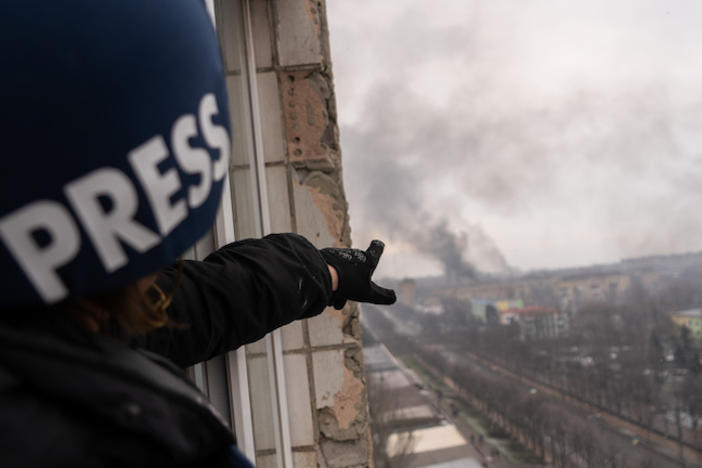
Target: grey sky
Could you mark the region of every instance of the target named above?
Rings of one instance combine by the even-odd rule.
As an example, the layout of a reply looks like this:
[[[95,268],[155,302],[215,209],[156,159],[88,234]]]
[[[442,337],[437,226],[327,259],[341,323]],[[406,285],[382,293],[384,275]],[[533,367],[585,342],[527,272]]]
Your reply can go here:
[[[354,244],[360,246],[376,236],[388,240],[387,255],[379,273],[396,276],[438,272],[441,266],[431,255],[419,254],[432,240],[425,235],[442,225],[455,234],[460,251],[480,268],[499,270],[498,248],[510,264],[521,269],[586,264],[634,256],[702,249],[702,186],[702,1],[494,1],[331,0],[327,3],[345,172],[346,192],[350,201]]]

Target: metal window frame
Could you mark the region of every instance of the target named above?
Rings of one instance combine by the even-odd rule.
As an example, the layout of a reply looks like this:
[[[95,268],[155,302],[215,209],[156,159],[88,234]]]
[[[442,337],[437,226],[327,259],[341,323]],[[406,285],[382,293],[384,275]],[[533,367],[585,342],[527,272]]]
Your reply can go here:
[[[244,30],[246,63],[249,87],[250,107],[252,114],[252,122],[254,150],[254,158],[256,165],[257,184],[262,233],[266,235],[271,233],[271,226],[261,123],[262,122],[258,97],[256,69],[251,15],[250,0],[242,0],[242,19]],[[276,445],[281,449],[276,451],[278,460],[278,465],[284,468],[293,468],[287,393],[283,354],[282,335],[279,328],[266,337],[267,356],[273,356],[273,369],[269,364],[269,372],[273,373],[271,381],[271,394],[277,405],[277,423],[273,425],[276,429]]]
[[[252,146],[251,150],[255,169],[255,184],[259,210],[260,230],[263,235],[271,234],[271,226],[261,124],[262,120],[259,104],[253,39],[250,0],[241,0],[241,10],[243,29],[249,104],[251,114]],[[266,336],[265,343],[267,353],[272,402],[276,416],[273,422],[275,433],[277,464],[283,468],[293,468],[292,450],[286,381],[283,352],[282,334],[279,329]],[[225,356],[232,423],[241,451],[252,460],[256,460],[256,456],[249,385],[249,379],[245,348],[241,346],[238,350],[230,352]],[[214,229],[215,246],[220,247],[235,240],[234,219],[229,172],[227,172],[223,189],[224,195],[218,211]],[[216,13],[212,0],[207,0],[206,4],[214,22]]]
[[[255,451],[253,427],[248,380],[248,371],[245,348],[241,347],[237,350],[226,353],[225,357],[228,385],[228,391],[231,411],[230,418],[234,432],[236,436],[239,449],[250,459],[255,460]],[[217,213],[213,231],[215,246],[219,248],[236,240],[235,233],[229,169],[227,171],[223,186],[223,193]],[[213,0],[206,0],[206,7],[216,29],[216,14]]]

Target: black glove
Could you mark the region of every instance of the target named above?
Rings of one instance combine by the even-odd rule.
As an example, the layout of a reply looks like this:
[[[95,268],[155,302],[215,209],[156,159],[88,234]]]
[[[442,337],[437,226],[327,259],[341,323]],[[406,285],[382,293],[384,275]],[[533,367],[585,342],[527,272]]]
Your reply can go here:
[[[370,280],[384,249],[384,243],[378,240],[373,240],[367,250],[328,248],[322,249],[321,253],[326,262],[337,271],[339,281],[337,291],[333,292],[330,305],[332,305],[337,309],[342,309],[347,300],[380,304],[393,304],[396,300],[395,292],[390,289],[382,288]]]

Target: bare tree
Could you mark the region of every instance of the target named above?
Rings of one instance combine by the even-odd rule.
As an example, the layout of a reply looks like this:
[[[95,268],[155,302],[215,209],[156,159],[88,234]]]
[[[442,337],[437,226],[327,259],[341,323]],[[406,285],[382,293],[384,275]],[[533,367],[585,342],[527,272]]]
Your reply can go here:
[[[385,385],[382,374],[369,376],[368,387],[375,466],[379,468],[399,468],[406,467],[412,458],[415,441],[411,432],[402,431],[401,418],[399,404],[392,391]]]

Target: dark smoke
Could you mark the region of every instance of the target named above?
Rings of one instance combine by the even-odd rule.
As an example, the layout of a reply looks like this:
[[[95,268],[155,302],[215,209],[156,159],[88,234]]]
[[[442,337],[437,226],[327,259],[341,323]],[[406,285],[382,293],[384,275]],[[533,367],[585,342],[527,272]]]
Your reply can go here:
[[[428,226],[425,232],[414,232],[415,242],[419,250],[429,254],[441,262],[446,276],[452,279],[468,278],[472,279],[476,278],[476,269],[474,265],[464,259],[464,253],[468,247],[468,236],[465,232],[455,233],[451,231],[448,226],[447,220],[443,219],[433,226]]]
[[[510,252],[516,252],[515,246],[538,253],[524,256],[539,266],[598,260],[699,249],[702,230],[702,217],[694,215],[702,204],[699,177],[702,165],[698,130],[702,115],[701,94],[697,91],[681,101],[672,98],[677,90],[663,67],[652,67],[653,74],[621,83],[607,79],[607,71],[593,70],[594,78],[575,76],[559,93],[543,99],[531,97],[529,84],[520,83],[520,68],[531,64],[521,56],[520,36],[510,34],[509,16],[497,15],[490,8],[465,11],[465,27],[439,28],[425,15],[434,5],[406,10],[403,17],[389,18],[380,27],[332,44],[344,52],[335,58],[336,88],[355,88],[372,72],[373,82],[362,87],[366,93],[351,104],[359,107],[357,121],[341,126],[346,185],[354,231],[402,239],[439,260],[448,274],[467,276],[470,269],[509,272],[509,265],[491,235],[509,242]],[[411,80],[416,71],[436,66],[436,82],[422,82],[426,89],[440,86],[446,74],[459,73],[461,85],[445,102],[438,102]],[[521,230],[542,222],[538,233],[522,246]],[[492,216],[491,233],[480,227],[487,212]],[[501,220],[499,233],[494,230],[495,220]],[[351,27],[345,23],[331,33]],[[558,239],[560,252],[551,244]]]
[[[346,174],[353,213],[362,212],[367,225],[389,237],[403,240],[415,246],[416,251],[430,256],[439,261],[446,275],[453,278],[475,278],[479,271],[484,270],[495,273],[505,273],[511,270],[499,248],[479,224],[462,219],[459,212],[448,214],[452,208],[450,201],[435,208],[429,201],[431,193],[439,187],[441,166],[448,173],[465,171],[465,167],[456,166],[453,161],[464,155],[465,164],[469,163],[469,150],[475,143],[467,144],[468,135],[473,131],[467,130],[459,137],[461,150],[457,155],[454,141],[445,133],[453,131],[446,118],[417,107],[416,112],[404,113],[399,106],[413,108],[412,92],[395,88],[378,90],[378,94],[369,98],[369,107],[382,95],[389,106],[382,111],[374,112],[369,126],[344,128],[343,140],[346,164],[350,169]],[[497,178],[480,183],[503,195],[510,190]],[[471,186],[465,186],[466,192],[470,192]]]

